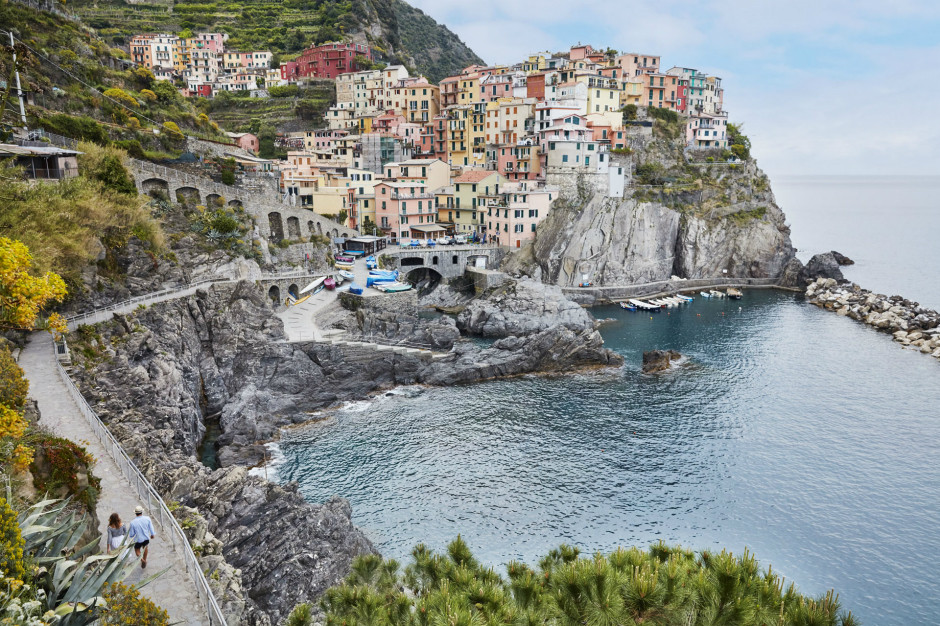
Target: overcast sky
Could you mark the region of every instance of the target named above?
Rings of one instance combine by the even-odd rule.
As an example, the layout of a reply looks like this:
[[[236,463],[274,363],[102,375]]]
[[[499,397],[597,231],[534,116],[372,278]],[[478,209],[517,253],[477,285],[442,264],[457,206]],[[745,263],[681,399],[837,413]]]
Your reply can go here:
[[[940,64],[940,0],[726,0],[637,2],[629,0],[408,0],[454,32],[488,63],[512,63],[535,51],[564,50],[579,42],[623,51],[660,54],[664,69],[678,64],[722,76],[730,121],[742,122],[762,167],[771,175],[802,174],[940,174],[940,128],[934,90]]]

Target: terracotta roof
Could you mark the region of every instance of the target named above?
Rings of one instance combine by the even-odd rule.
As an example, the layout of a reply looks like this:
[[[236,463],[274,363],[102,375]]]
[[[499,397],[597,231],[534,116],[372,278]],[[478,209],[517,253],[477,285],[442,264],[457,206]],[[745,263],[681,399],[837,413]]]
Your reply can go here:
[[[453,179],[453,183],[477,183],[492,175],[497,174],[497,171],[487,170],[466,170],[458,177]]]

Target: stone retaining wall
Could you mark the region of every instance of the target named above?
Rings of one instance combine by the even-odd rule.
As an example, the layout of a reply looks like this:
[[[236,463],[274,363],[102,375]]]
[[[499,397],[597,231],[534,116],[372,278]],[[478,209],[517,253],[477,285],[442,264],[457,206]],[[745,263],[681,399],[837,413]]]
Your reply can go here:
[[[562,288],[566,297],[584,306],[594,306],[632,298],[641,298],[654,297],[682,292],[690,292],[708,289],[734,287],[769,288],[779,288],[777,279],[767,278],[705,278],[703,279],[669,280],[635,285],[580,288]]]

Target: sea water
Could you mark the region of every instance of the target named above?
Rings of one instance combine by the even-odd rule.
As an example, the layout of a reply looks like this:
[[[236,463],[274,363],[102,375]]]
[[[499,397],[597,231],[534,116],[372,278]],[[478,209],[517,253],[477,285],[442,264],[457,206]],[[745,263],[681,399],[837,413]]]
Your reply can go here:
[[[606,306],[592,310],[597,317],[615,320],[601,329],[608,347],[625,356],[624,368],[571,376],[523,378],[448,388],[408,388],[330,413],[322,422],[284,434],[273,470],[280,480],[298,480],[306,497],[317,503],[336,493],[351,500],[354,518],[385,556],[405,559],[418,541],[440,550],[460,532],[480,559],[495,566],[516,558],[532,563],[561,542],[577,545],[585,552],[664,541],[698,549],[749,549],[810,595],[836,588],[844,605],[869,624],[935,624],[940,613],[940,580],[932,574],[940,543],[940,362],[892,343],[890,336],[804,303],[797,295],[748,289],[742,301],[696,299],[694,303],[653,316]],[[857,191],[855,185],[836,180],[838,188],[774,185],[792,223],[797,246],[812,252],[836,249],[859,261],[846,272],[865,286],[940,306],[940,281],[931,278],[940,251],[926,244],[913,224],[936,234],[937,213],[929,209],[937,179],[929,180],[908,200],[877,211],[865,199],[905,196],[906,191]],[[639,369],[643,350],[676,349],[688,357],[687,364],[660,375],[643,375]],[[856,243],[881,241],[881,248]]]

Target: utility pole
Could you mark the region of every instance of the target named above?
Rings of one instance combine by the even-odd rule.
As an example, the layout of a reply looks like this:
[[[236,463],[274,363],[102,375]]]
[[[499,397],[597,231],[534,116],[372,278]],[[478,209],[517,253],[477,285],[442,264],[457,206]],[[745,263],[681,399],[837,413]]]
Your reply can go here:
[[[20,77],[17,65],[17,60],[15,48],[14,37],[12,31],[8,31],[12,53],[12,58],[15,71],[16,84],[21,118],[24,130],[28,132],[28,128],[25,110],[24,100],[24,96],[22,91]]]

